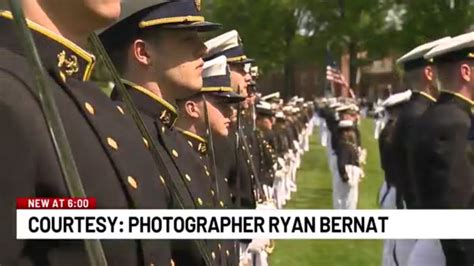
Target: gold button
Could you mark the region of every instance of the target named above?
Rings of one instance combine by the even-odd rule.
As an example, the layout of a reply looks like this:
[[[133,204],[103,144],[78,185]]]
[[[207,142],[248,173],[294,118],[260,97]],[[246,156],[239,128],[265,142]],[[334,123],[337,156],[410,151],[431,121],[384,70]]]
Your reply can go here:
[[[160,175],[160,179],[163,184],[165,184],[165,179],[161,176]]]
[[[248,165],[250,162],[248,159],[247,161]]]
[[[171,264],[169,265],[174,266],[175,266],[175,264],[172,258],[171,260]]]
[[[242,146],[242,149],[245,150],[245,146]]]
[[[218,245],[219,251],[222,247],[220,243],[219,242]]]
[[[122,114],[124,114],[124,110],[121,108],[123,107],[117,106],[118,111]]]
[[[216,256],[215,257],[215,252],[212,252],[211,255],[214,260]]]
[[[187,174],[185,174],[185,178],[190,182],[191,182],[191,177]]]
[[[162,133],[166,132],[165,131],[165,127],[163,125],[161,128]]]
[[[197,198],[197,201],[200,206],[204,205],[203,204],[203,202],[201,198]]]
[[[143,137],[143,141],[147,149],[148,147],[149,149],[149,144],[147,140],[144,138]]]
[[[205,172],[207,176],[210,176],[210,173],[207,169]]]
[[[116,141],[112,138],[108,137],[107,140],[108,145],[114,149],[116,150],[118,149],[118,145]]]
[[[133,187],[135,189],[139,188],[138,187],[137,181],[131,176],[128,176],[128,182],[132,188]]]
[[[178,152],[174,149],[172,151],[173,156],[177,158],[179,156]]]
[[[215,194],[214,190],[211,189],[211,195],[214,196]]]
[[[223,201],[218,202],[220,203],[221,207],[224,207],[224,205]]]
[[[228,182],[228,179],[226,178],[224,178],[225,182]]]
[[[192,147],[193,147],[193,143],[190,141],[188,141],[188,144]]]
[[[230,256],[230,254],[229,250],[226,250],[226,255],[229,256]]]
[[[93,107],[90,103],[86,102],[85,105],[86,110],[92,115],[96,114],[95,113],[95,111]]]

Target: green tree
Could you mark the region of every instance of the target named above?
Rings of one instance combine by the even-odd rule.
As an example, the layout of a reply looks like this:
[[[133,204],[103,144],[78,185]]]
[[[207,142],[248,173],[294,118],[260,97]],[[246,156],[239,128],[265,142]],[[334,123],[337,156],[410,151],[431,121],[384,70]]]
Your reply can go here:
[[[343,53],[348,53],[350,57],[351,76],[350,81],[354,85],[356,68],[387,55],[398,56],[418,45],[448,35],[453,36],[466,32],[474,23],[474,0],[310,0],[207,0],[204,7],[210,18],[223,24],[224,30],[237,29],[242,37],[247,53],[256,58],[264,71],[280,71],[285,73],[285,91],[290,95],[293,82],[293,71],[295,67],[307,64],[317,64],[324,70],[326,49],[328,47],[336,58]],[[366,52],[367,58],[358,61],[357,56],[358,52]]]
[[[293,73],[296,66],[308,64],[317,64],[324,69],[326,48],[330,46],[336,55],[343,51],[351,53],[353,60],[356,56],[357,52],[366,50],[369,45],[373,43],[375,38],[382,33],[384,11],[386,6],[374,0],[342,1],[329,0],[212,0],[206,7],[211,18],[223,24],[224,30],[237,29],[241,35],[247,52],[258,59],[258,63],[265,70],[278,70],[283,72],[285,77],[285,89],[286,95],[291,95],[294,82]],[[354,59],[351,66],[354,70],[358,65]]]
[[[214,0],[208,2],[205,8],[209,18],[223,24],[223,31],[237,29],[243,40],[246,53],[258,60],[258,65],[265,71],[280,71],[284,73],[285,77],[285,91],[287,96],[292,94],[293,74],[296,62],[300,59],[299,55],[307,55],[308,51],[305,39],[301,34],[301,30],[304,29],[308,16],[308,12],[306,12],[306,5],[309,0]],[[301,49],[305,50],[302,54]]]
[[[401,6],[405,11],[401,18],[403,25],[400,31],[391,32],[392,44],[397,52],[403,53],[420,44],[447,36],[455,36],[467,32],[474,23],[474,0],[419,0],[415,1],[403,0],[391,0],[392,4]]]

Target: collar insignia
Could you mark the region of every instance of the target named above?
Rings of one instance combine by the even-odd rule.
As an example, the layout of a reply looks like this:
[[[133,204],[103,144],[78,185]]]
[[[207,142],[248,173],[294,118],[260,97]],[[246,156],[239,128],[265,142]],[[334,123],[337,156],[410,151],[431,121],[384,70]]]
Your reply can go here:
[[[207,151],[207,146],[206,144],[201,142],[201,144],[200,142],[198,146],[198,150],[201,154],[205,154]]]
[[[65,72],[67,76],[71,76],[79,71],[79,67],[78,60],[77,56],[73,55],[72,55],[68,58],[66,57],[66,53],[64,50],[57,55],[58,63],[58,67],[60,68],[61,72]]]
[[[163,110],[161,113],[159,118],[161,122],[167,126],[170,126],[171,124],[171,113],[166,110]]]

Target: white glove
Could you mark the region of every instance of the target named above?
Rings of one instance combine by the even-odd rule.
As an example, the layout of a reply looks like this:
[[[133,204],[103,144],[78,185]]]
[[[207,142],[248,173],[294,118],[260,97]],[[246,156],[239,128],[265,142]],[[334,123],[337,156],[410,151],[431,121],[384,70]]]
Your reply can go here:
[[[239,262],[239,266],[251,266],[252,259],[252,255],[246,251],[242,254],[240,255]]]
[[[286,171],[282,169],[281,170],[277,170],[275,173],[275,179],[283,180],[284,179],[286,175]]]
[[[294,140],[293,143],[293,144],[296,148],[297,152],[298,151],[300,150],[300,146],[298,141]]]
[[[348,183],[351,186],[355,186],[361,181],[361,177],[363,173],[363,170],[360,168],[356,166],[352,165],[345,165],[345,169],[348,177],[349,178]]]
[[[257,202],[256,210],[275,210],[277,209],[275,205],[272,201],[266,201],[268,202],[258,203]]]
[[[360,164],[364,164],[364,166],[367,162],[366,163],[367,157],[367,150],[360,147],[359,148],[359,162]]]
[[[268,239],[255,239],[248,245],[247,252],[252,253],[259,253],[265,250],[266,246],[267,246],[270,244],[270,240]]]
[[[286,164],[286,162],[284,158],[278,157],[277,160],[278,164],[282,167],[280,168],[285,168]],[[275,170],[277,170],[276,168]]]

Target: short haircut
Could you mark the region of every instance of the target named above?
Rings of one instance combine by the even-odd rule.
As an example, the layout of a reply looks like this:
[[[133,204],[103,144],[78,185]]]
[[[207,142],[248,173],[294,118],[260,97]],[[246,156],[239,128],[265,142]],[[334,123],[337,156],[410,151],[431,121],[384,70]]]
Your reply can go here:
[[[419,67],[406,71],[405,73],[404,80],[409,89],[414,90],[420,90],[423,83],[424,71],[427,66],[421,66],[423,67]],[[431,66],[433,69],[434,71],[434,66]]]
[[[122,75],[127,71],[129,57],[128,56],[128,52],[131,46],[135,41],[140,39],[151,44],[155,45],[159,42],[161,34],[160,35],[161,30],[157,27],[151,27],[138,31],[140,32],[135,35],[128,38],[123,38],[119,41],[108,45],[105,47],[108,54],[117,70],[120,75]]]
[[[467,60],[466,58],[466,60],[447,62],[440,63],[436,65],[438,79],[443,86],[448,86],[446,85],[456,83],[459,81],[455,79],[460,76],[459,72],[460,66],[464,64],[468,64],[471,68],[474,67],[474,61],[472,60]]]

